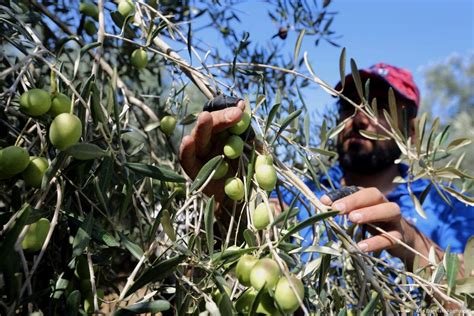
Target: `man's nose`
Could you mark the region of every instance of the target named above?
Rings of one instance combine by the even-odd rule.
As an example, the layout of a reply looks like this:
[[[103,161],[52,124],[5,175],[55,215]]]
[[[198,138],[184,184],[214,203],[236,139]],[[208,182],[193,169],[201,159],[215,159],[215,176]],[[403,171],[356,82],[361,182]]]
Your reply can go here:
[[[358,127],[359,128],[367,127],[370,123],[370,121],[369,119],[362,111],[356,110],[356,112],[353,118],[354,125]]]

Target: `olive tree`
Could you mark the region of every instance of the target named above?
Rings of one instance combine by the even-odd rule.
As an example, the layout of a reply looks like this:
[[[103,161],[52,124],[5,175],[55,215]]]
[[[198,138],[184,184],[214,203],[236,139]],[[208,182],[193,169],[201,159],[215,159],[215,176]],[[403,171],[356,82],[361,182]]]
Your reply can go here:
[[[345,97],[314,73],[308,55],[300,50],[303,38],[313,40],[316,47],[322,41],[338,45],[332,22],[335,17],[330,1],[267,1],[264,6],[275,25],[275,36],[264,45],[252,42],[252,37],[239,23],[238,1],[104,1],[79,3],[75,1],[5,1],[0,6],[0,37],[2,44],[0,75],[2,86],[0,97],[0,217],[2,225],[0,233],[0,290],[2,314],[41,312],[51,314],[115,313],[120,314],[171,312],[177,314],[287,314],[299,309],[305,313],[392,313],[432,306],[445,311],[445,302],[463,309],[469,301],[470,278],[455,284],[459,266],[456,255],[446,254],[443,262],[427,257],[429,265],[412,272],[356,250],[357,227],[335,221],[336,212],[321,203],[301,179],[308,176],[319,186],[318,179],[337,158],[331,146],[344,123],[336,124],[333,115],[316,127],[305,109],[304,88],[317,85],[331,95]],[[223,141],[230,140],[229,147],[204,164],[194,180],[182,171],[177,154],[180,139],[189,132],[205,102],[220,97],[245,99],[247,118],[221,135]],[[425,135],[414,149],[387,112],[390,124],[385,136],[395,138],[410,166],[419,166],[444,195],[451,195],[472,205],[472,198],[442,182],[455,176],[461,181],[472,177],[455,167],[438,166],[432,156],[464,143],[455,139],[447,146],[423,116],[417,126]],[[317,212],[302,223],[296,220],[297,210],[292,203],[277,214],[268,203],[268,192],[283,187],[292,189]],[[228,176],[225,190],[234,203],[216,214],[217,198],[202,193],[211,181]],[[310,249],[301,246],[301,230],[312,226],[319,233]],[[220,34],[221,44],[209,47],[200,35],[202,30],[212,30]],[[360,104],[349,102],[375,121],[374,109],[363,98]],[[344,79],[347,53],[341,50],[339,71]],[[301,260],[302,253],[315,253],[309,262]],[[322,235],[333,236],[325,244],[316,243]],[[355,72],[353,77],[360,92],[364,90]],[[287,34],[294,34],[295,40],[289,44]],[[350,59],[351,70],[358,69],[354,60]],[[294,53],[288,57],[283,46]],[[474,255],[468,246],[466,257]]]

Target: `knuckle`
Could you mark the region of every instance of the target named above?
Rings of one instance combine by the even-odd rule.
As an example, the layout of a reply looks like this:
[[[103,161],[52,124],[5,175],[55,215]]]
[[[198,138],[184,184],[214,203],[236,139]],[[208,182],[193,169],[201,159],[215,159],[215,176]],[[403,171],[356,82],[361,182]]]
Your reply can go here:
[[[385,196],[383,194],[378,188],[374,187],[370,187],[366,189],[368,194],[373,197],[377,199],[378,200],[385,200]]]
[[[396,216],[401,216],[401,212],[400,207],[397,203],[393,202],[388,202],[388,204],[391,210],[392,209],[396,211]]]

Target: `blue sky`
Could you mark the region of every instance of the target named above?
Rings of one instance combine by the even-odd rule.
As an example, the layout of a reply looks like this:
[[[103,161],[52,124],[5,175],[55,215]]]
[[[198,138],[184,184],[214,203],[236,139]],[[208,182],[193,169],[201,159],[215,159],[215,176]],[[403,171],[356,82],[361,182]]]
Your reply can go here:
[[[423,68],[434,63],[441,62],[453,53],[464,55],[474,51],[474,1],[469,0],[333,0],[329,10],[338,12],[334,20],[332,29],[342,37],[337,42],[347,50],[347,61],[353,57],[360,67],[366,67],[381,61],[411,70],[423,95]],[[276,33],[277,26],[273,24],[267,14],[266,5],[261,0],[243,1],[238,7],[242,12],[242,29],[250,32],[250,41],[263,43]],[[324,80],[332,84],[337,83],[339,77],[338,62],[341,49],[330,45],[323,40],[319,46],[314,46],[314,37],[309,37],[304,40],[300,53],[307,50],[315,72]],[[332,103],[332,98],[318,88],[305,91],[306,98],[318,100],[319,105]],[[285,47],[291,57],[298,33],[290,32],[286,41]],[[351,68],[347,62],[346,70]]]

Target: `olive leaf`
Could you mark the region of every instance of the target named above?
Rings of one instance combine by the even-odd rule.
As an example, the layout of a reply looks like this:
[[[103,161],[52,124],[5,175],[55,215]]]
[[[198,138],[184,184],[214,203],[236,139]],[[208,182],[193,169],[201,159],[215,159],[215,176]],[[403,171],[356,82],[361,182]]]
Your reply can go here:
[[[217,167],[223,159],[224,159],[222,155],[215,157],[211,159],[201,168],[192,184],[190,188],[191,193],[192,192],[201,187],[208,179],[210,175]]]
[[[183,183],[185,182],[185,178],[172,170],[168,168],[164,167],[155,166],[141,163],[125,163],[125,166],[139,174],[145,176],[164,181]]]

